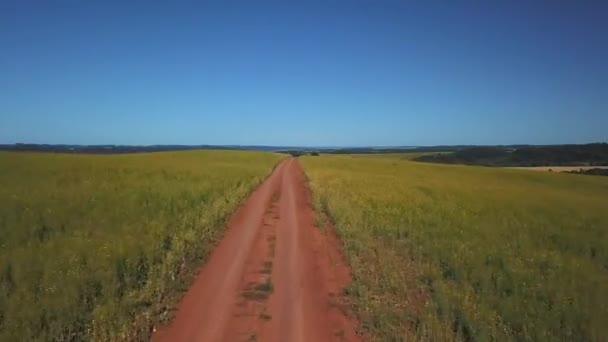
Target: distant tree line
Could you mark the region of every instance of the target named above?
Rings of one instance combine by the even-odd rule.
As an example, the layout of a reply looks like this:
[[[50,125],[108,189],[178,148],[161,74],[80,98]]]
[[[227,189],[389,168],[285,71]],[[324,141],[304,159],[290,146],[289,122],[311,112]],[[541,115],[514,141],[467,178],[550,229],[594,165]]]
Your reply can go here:
[[[190,150],[204,150],[208,149],[221,150],[245,150],[268,151],[273,151],[286,148],[271,146],[241,145],[79,145],[57,144],[35,144],[18,143],[14,144],[0,144],[0,151],[42,152],[67,153],[107,154],[135,153]]]
[[[575,145],[529,146],[516,148],[508,147],[475,147],[467,148],[449,153],[425,155],[415,158],[418,161],[443,163],[454,164],[463,164],[493,166],[590,166],[608,165],[608,143],[591,143],[593,144]]]
[[[432,152],[437,152],[454,151],[463,148],[463,146],[428,146],[424,147],[365,147],[347,148],[343,148],[329,149],[323,150],[324,153],[335,154],[376,154],[399,153],[409,153]]]
[[[591,175],[608,176],[608,169],[602,168],[593,168],[591,169],[583,169],[571,171],[566,171],[564,172],[578,174]]]
[[[227,149],[230,147],[221,146],[199,145],[151,145],[147,146],[123,145],[66,145],[60,144],[56,145],[50,144],[30,144],[19,143],[15,144],[10,144],[0,145],[0,151],[44,152],[69,153],[113,154],[127,153],[150,152],[173,151],[185,150],[204,149]]]
[[[278,151],[276,152],[290,154],[291,156],[295,157],[304,156],[302,155],[319,156],[320,154],[320,152],[316,151],[296,150],[287,150],[283,151]]]

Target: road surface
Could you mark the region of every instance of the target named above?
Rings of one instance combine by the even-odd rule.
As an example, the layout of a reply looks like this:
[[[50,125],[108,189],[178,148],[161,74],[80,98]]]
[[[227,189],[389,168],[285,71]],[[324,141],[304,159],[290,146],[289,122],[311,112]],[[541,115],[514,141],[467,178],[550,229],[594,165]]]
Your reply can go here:
[[[289,158],[280,163],[269,177],[234,214],[228,224],[225,236],[215,249],[178,306],[173,320],[168,326],[159,328],[153,333],[152,340],[156,342],[171,341],[286,341],[297,342],[320,341],[357,341],[356,324],[346,313],[343,298],[343,289],[350,280],[349,270],[340,251],[339,242],[331,229],[322,231],[314,226],[314,214],[310,204],[310,195],[303,173],[296,158]]]

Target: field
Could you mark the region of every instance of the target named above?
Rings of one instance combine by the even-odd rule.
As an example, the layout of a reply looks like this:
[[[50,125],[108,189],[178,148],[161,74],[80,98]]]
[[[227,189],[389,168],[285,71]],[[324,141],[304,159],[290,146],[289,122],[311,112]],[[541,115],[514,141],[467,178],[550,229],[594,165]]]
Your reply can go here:
[[[420,163],[411,160],[421,154],[306,156],[284,162],[268,179],[271,170],[284,156],[269,153],[226,151],[186,151],[116,155],[79,155],[1,152],[0,160],[0,341],[146,340],[155,324],[168,323],[176,303],[192,282],[195,269],[204,263],[222,238],[224,248],[197,280],[209,290],[186,298],[185,305],[206,298],[216,306],[195,306],[200,312],[177,321],[178,333],[187,329],[205,334],[219,331],[198,322],[205,315],[210,315],[207,325],[214,326],[213,316],[231,318],[222,331],[236,333],[244,320],[260,327],[257,316],[233,319],[231,308],[237,302],[230,291],[248,276],[258,277],[255,255],[274,258],[263,274],[273,281],[262,315],[265,327],[256,336],[263,337],[286,324],[326,328],[322,336],[348,333],[348,324],[336,311],[329,326],[325,300],[335,304],[342,298],[332,289],[326,292],[311,289],[327,287],[336,276],[329,264],[339,265],[337,254],[314,251],[317,245],[330,246],[312,225],[313,218],[299,165],[303,166],[312,192],[318,228],[332,222],[342,242],[354,281],[345,289],[347,304],[352,307],[364,339],[379,341],[402,339],[412,340],[515,341],[556,340],[597,341],[608,335],[608,238],[608,178],[501,168]],[[244,203],[230,233],[224,237],[224,226],[240,203]],[[306,318],[297,314],[302,303],[288,299],[296,290],[307,304]],[[237,263],[242,270],[223,274],[230,266]],[[308,334],[313,330],[301,328],[286,332]],[[244,200],[265,179],[256,196]],[[229,301],[213,300],[217,295]]]
[[[76,155],[0,152],[0,341],[142,340],[148,336],[152,322],[169,319],[169,309],[191,278],[192,272],[204,259],[222,235],[224,221],[247,196],[269,173],[282,156],[270,153],[225,151],[189,151],[119,155]]]
[[[608,336],[608,237],[608,179],[601,177],[482,167],[418,163],[399,156],[323,156],[317,157],[301,157],[301,162],[308,177],[314,197],[313,201],[321,220],[328,215],[343,242],[354,280],[346,290],[365,336],[378,341],[394,340],[396,336],[417,340],[514,341],[557,340],[598,341]]]

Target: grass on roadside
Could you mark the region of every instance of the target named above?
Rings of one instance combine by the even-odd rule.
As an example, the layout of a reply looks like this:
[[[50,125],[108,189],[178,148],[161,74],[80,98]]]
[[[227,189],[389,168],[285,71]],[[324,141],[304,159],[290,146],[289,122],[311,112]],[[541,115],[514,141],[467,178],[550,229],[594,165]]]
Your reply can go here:
[[[24,153],[0,153],[0,341],[146,340],[152,323],[169,318],[169,309],[186,286],[194,269],[201,264],[221,236],[225,220],[283,156],[270,153],[223,151],[189,151],[116,155],[79,155]]]
[[[347,290],[363,328],[372,340],[416,339],[421,340],[507,340],[520,341],[555,340],[598,341],[608,335],[608,327],[605,323],[608,311],[608,178],[492,168],[415,163],[398,156],[324,156],[300,159],[310,181],[316,209],[328,212],[342,241],[353,272],[354,282]]]

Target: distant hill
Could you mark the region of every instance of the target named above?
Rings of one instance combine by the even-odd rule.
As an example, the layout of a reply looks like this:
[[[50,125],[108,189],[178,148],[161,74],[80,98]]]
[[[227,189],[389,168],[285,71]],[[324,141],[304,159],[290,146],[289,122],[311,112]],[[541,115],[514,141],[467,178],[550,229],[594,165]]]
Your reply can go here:
[[[485,147],[472,147],[445,154],[425,155],[414,159],[418,161],[455,164],[463,164],[493,166],[575,166],[584,165],[589,166],[604,165],[608,165],[608,143],[592,143],[594,144],[573,145],[532,146],[514,147],[491,146]]]

